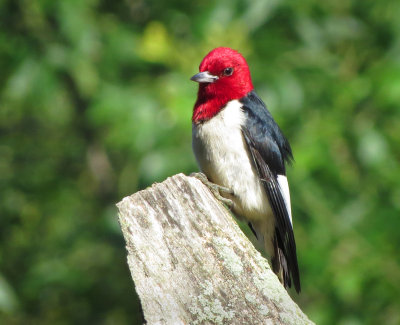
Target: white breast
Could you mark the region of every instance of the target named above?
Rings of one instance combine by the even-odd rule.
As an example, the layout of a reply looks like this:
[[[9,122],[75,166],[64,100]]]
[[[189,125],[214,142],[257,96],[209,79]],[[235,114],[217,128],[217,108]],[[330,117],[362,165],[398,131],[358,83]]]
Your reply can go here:
[[[259,223],[268,219],[273,221],[272,214],[267,197],[257,174],[251,163],[246,143],[242,135],[241,128],[245,120],[244,114],[241,108],[242,104],[238,100],[233,100],[227,104],[225,108],[213,118],[201,124],[193,124],[192,141],[193,149],[200,168],[212,182],[229,188],[233,190],[234,196],[230,197],[234,203],[234,212],[239,215],[254,223]],[[270,224],[268,228],[274,225]]]

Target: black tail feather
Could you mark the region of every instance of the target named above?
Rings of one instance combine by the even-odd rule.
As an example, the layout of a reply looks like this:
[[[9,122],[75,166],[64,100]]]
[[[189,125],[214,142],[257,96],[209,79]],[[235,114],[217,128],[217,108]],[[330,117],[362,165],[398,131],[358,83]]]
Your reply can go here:
[[[278,231],[275,231],[273,246],[274,246],[274,255],[272,258],[272,268],[286,289],[287,288],[291,288],[292,283],[291,278],[293,278],[293,282],[297,293],[300,293],[301,289],[298,271],[298,267],[292,265],[288,265],[288,259],[286,255],[283,243],[281,239]]]

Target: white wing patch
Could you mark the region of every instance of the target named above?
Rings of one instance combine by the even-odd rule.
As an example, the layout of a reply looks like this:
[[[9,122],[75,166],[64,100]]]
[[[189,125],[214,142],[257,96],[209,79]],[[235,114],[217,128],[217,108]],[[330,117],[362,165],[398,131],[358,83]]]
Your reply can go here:
[[[291,224],[292,224],[291,204],[290,199],[289,187],[288,184],[287,177],[283,175],[278,175],[278,177],[277,177],[279,185],[281,189],[281,192],[284,198],[286,207],[289,215]]]

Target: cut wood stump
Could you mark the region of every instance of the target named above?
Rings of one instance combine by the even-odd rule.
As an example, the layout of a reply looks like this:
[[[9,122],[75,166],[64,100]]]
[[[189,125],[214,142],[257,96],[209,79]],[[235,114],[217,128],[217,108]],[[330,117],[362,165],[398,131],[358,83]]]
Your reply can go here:
[[[125,198],[118,204],[120,225],[126,242],[129,268],[142,305],[144,317],[148,324],[313,324],[293,301],[270,268],[269,264],[254,247],[240,229],[230,213],[220,202],[216,200],[207,187],[196,178],[178,174],[133,195]]]

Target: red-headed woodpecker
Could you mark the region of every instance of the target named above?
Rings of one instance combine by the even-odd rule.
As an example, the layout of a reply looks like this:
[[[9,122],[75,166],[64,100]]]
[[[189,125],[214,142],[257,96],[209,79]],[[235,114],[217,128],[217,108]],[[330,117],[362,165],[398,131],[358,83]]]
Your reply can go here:
[[[271,256],[272,268],[286,288],[291,286],[292,281],[297,292],[300,292],[300,280],[292,222],[289,189],[284,165],[293,159],[290,145],[263,102],[254,91],[248,66],[243,56],[238,52],[229,48],[219,47],[207,54],[200,64],[199,72],[190,79],[199,83],[198,97],[194,107],[192,122],[192,145],[199,167],[211,182],[231,190],[231,194],[223,193],[224,196],[232,201],[232,211],[240,218],[244,218],[257,238],[264,243],[267,253]]]

